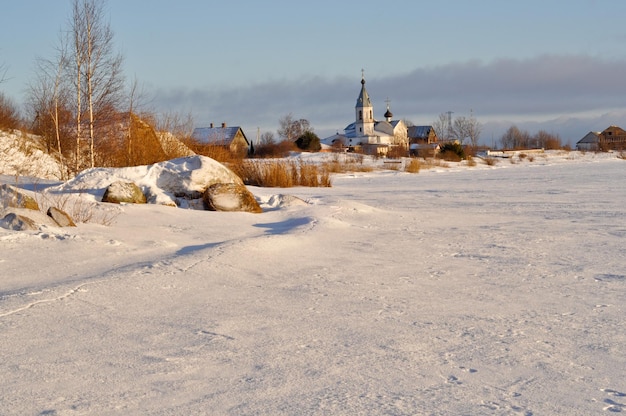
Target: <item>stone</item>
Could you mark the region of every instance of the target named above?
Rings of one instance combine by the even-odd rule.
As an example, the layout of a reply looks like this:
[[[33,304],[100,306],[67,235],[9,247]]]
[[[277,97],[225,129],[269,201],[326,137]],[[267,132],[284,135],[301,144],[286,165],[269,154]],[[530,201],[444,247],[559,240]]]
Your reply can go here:
[[[239,212],[261,213],[262,209],[251,192],[249,192],[245,185],[232,183],[218,183],[208,187],[204,193],[203,200],[208,210],[216,211]]]
[[[10,213],[3,217],[0,221],[0,227],[5,229],[17,231],[38,230],[39,227],[34,220],[25,216],[14,213]]]
[[[72,219],[69,214],[58,208],[54,207],[50,207],[47,212],[47,215],[51,218],[61,227],[76,227],[76,225]]]
[[[35,199],[16,187],[5,184],[0,186],[0,207],[23,208],[33,210],[39,210],[39,206]]]
[[[146,197],[140,188],[135,183],[131,182],[116,181],[110,184],[106,189],[101,202],[118,203],[116,204],[123,203],[144,204],[147,202]]]

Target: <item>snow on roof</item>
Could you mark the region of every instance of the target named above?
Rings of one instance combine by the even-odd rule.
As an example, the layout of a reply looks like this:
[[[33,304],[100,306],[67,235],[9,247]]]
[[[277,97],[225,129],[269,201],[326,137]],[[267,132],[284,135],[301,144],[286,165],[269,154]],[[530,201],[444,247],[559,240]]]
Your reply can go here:
[[[197,128],[193,130],[192,137],[197,140],[209,144],[209,143],[216,144],[227,144],[231,143],[236,136],[238,131],[241,129],[237,125],[232,127],[209,127]]]

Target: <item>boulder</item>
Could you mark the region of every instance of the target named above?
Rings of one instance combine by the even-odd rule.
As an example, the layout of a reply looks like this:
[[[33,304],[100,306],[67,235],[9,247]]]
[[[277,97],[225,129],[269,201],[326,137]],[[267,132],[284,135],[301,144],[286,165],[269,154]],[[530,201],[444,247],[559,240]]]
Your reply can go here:
[[[210,158],[202,156],[191,156],[172,160],[155,164],[149,167],[146,176],[138,183],[147,184],[146,189],[148,196],[149,202],[170,205],[174,204],[182,208],[205,209],[203,202],[203,194],[208,187],[218,183],[233,183],[243,185],[243,180],[232,171],[222,164]]]
[[[50,207],[47,212],[47,215],[55,221],[59,226],[64,227],[76,227],[76,225],[72,219],[69,214],[58,208],[54,207]]]
[[[208,187],[217,183],[237,183],[243,185],[243,181],[231,170],[222,164],[210,158],[202,156],[190,156],[157,163],[150,165],[119,168],[94,168],[81,172],[73,179],[54,188],[49,188],[50,192],[59,193],[65,193],[69,192],[92,195],[100,201],[106,189],[115,182],[132,182],[140,187],[149,203],[197,209],[206,209],[203,200],[203,194]]]
[[[102,198],[102,202],[117,203],[127,203],[142,204],[147,202],[146,197],[140,188],[136,184],[132,182],[117,181],[110,184],[106,189]]]
[[[13,212],[8,214],[0,220],[0,227],[5,229],[17,231],[38,230],[39,228],[38,224],[32,219],[28,217],[14,213]]]
[[[227,183],[218,183],[208,187],[204,193],[203,200],[208,209],[214,211],[230,211],[258,213],[263,212],[254,196],[243,184]]]
[[[23,208],[33,210],[39,210],[39,206],[35,199],[28,195],[24,192],[18,188],[6,184],[0,185],[0,207],[4,207]]]
[[[47,227],[59,227],[59,223],[51,217],[40,211],[22,208],[9,208],[0,214],[5,216],[0,218],[0,228],[19,231],[38,230]]]

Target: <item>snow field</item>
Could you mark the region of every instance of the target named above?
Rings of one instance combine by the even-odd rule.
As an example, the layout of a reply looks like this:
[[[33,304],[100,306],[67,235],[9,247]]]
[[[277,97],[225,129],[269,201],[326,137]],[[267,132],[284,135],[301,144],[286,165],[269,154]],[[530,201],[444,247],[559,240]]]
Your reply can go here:
[[[626,411],[624,306],[626,302],[626,261],[623,249],[626,236],[626,169],[623,160],[586,157],[580,160],[511,164],[485,168],[423,170],[417,176],[396,171],[336,175],[332,188],[252,189],[266,211],[261,214],[215,213],[156,206],[124,206],[112,227],[84,224],[75,229],[50,229],[29,234],[0,230],[0,407],[4,414],[112,415],[121,414],[294,414],[329,415],[345,414],[584,415]],[[309,203],[279,203],[278,193],[294,195]]]

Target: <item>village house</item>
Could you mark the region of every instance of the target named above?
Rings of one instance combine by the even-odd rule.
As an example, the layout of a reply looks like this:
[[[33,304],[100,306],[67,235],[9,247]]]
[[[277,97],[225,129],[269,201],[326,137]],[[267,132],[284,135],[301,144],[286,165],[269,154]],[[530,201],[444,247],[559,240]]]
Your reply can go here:
[[[195,128],[192,134],[192,138],[204,145],[216,146],[223,147],[229,150],[232,154],[244,156],[250,151],[250,143],[241,128],[237,126],[227,127],[226,123],[222,123],[220,127],[215,127],[212,122],[209,127]]]
[[[432,157],[439,152],[439,147],[437,135],[433,126],[410,126],[408,129],[408,137],[410,154],[414,156],[428,157]]]
[[[342,133],[338,132],[334,135],[321,140],[322,144],[337,148],[346,149],[350,151],[361,151],[367,154],[384,155],[388,153],[391,148],[399,146],[408,147],[407,127],[402,120],[394,120],[388,104],[383,120],[375,120],[374,115],[374,109],[368,93],[365,87],[365,80],[362,75],[361,88],[355,107],[355,121],[349,124]]]
[[[576,143],[576,149],[579,150],[593,151],[606,150],[621,150],[626,149],[626,131],[619,127],[615,126],[610,126],[602,132],[590,132]]]

